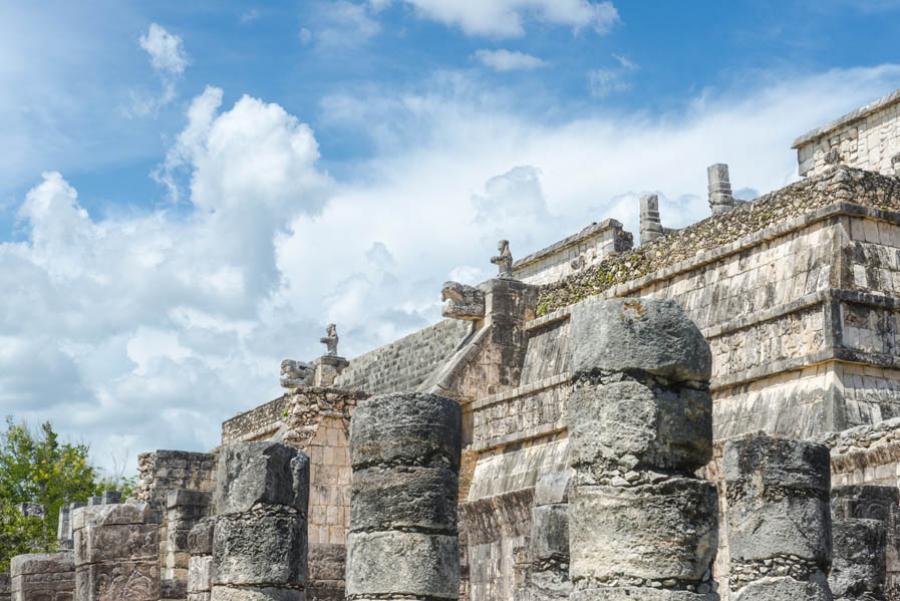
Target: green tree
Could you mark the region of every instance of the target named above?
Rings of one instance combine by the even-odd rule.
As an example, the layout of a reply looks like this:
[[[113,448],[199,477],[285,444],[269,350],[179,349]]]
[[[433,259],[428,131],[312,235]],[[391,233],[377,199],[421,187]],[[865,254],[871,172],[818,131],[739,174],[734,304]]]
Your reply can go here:
[[[21,553],[51,551],[55,549],[59,511],[62,506],[75,501],[83,502],[93,495],[125,485],[128,489],[133,488],[133,480],[102,479],[97,469],[89,463],[89,450],[87,445],[62,443],[49,422],[44,423],[35,433],[24,424],[17,424],[7,417],[5,432],[0,433],[0,572],[8,570],[10,557]],[[45,515],[44,519],[23,516],[18,507],[23,503],[37,503],[44,507]]]

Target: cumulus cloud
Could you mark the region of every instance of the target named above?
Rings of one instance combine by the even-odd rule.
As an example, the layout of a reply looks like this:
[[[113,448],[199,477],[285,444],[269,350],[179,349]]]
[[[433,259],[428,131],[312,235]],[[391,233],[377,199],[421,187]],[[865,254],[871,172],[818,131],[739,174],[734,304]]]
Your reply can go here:
[[[221,420],[277,396],[278,365],[282,358],[312,359],[323,351],[317,342],[326,322],[338,322],[342,352],[350,357],[439,319],[441,283],[448,278],[476,283],[496,271],[488,261],[500,236],[511,240],[513,254],[520,257],[603,218],[614,217],[636,230],[638,196],[647,191],[660,192],[663,224],[677,227],[707,215],[705,167],[716,161],[730,163],[734,187],[769,191],[796,178],[796,159],[789,146],[795,135],[895,88],[900,77],[898,65],[789,78],[733,93],[705,93],[683,112],[658,116],[591,113],[551,125],[516,111],[516,98],[488,97],[472,82],[339,99],[323,108],[339,107],[329,126],[373,133],[374,155],[347,167],[353,178],[335,181],[321,168],[315,133],[280,106],[247,96],[228,106],[220,89],[208,88],[191,103],[183,129],[160,169],[182,196],[177,208],[100,218],[86,211],[76,191],[60,173],[48,172],[22,201],[19,212],[27,239],[0,245],[0,289],[5,290],[0,322],[0,407],[32,421],[51,417],[63,432],[87,437],[102,462],[121,455],[156,448],[206,449],[216,444]],[[381,128],[361,129],[359,123],[380,123]]]
[[[478,60],[483,64],[497,71],[529,70],[545,66],[547,62],[537,57],[523,52],[500,49],[494,50],[482,49],[477,51],[474,56]]]
[[[183,73],[187,65],[187,57],[183,47],[182,39],[178,36],[171,34],[162,27],[156,23],[151,23],[147,33],[140,36],[139,41],[140,46],[150,55],[153,68],[161,72],[173,75],[179,75]]]
[[[590,0],[492,0],[488,2],[481,0],[398,0],[414,7],[419,16],[462,29],[466,34],[501,38],[521,36],[525,34],[525,26],[528,21],[540,22],[569,27],[576,31],[590,29],[600,34],[608,32],[619,20],[618,12],[612,2],[606,1],[599,2]],[[381,0],[380,5],[386,4]]]
[[[188,63],[188,58],[183,45],[183,41],[179,36],[171,34],[162,27],[156,23],[151,23],[147,32],[139,37],[138,42],[140,46],[149,56],[152,67],[160,79],[162,90],[159,95],[151,96],[136,92],[132,94],[132,106],[130,112],[137,116],[144,116],[155,112],[173,100],[176,95],[176,82],[183,75]]]

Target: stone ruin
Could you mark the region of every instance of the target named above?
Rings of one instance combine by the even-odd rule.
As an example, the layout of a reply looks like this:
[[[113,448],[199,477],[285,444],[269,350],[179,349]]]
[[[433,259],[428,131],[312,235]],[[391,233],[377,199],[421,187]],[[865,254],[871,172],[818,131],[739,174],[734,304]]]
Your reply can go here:
[[[640,247],[615,219],[603,221],[516,261],[506,240],[498,244],[497,276],[477,285],[448,281],[441,290],[443,321],[351,360],[339,355],[337,326],[326,328],[324,354],[311,361],[285,360],[281,367],[282,396],[223,422],[221,447],[206,453],[161,450],[139,456],[140,486],[129,500],[110,494],[61,509],[58,553],[14,557],[9,575],[0,575],[0,601],[215,601],[388,600],[543,601],[900,600],[900,343],[900,183],[895,169],[900,133],[900,91],[797,140],[798,158],[805,179],[747,203],[734,198],[727,166],[718,163],[707,170],[711,217],[678,230],[662,226],[657,195],[640,199]]]

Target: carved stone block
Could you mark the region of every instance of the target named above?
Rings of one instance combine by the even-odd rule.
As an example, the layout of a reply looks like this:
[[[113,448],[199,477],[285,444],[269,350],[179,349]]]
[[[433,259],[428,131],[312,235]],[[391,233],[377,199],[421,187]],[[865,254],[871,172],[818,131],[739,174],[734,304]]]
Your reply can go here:
[[[391,468],[376,466],[354,472],[351,489],[351,523],[354,530],[364,531],[417,529],[448,534],[456,533],[457,515],[457,505],[455,501],[458,487],[458,476],[453,470],[443,467],[428,467],[406,466]]]
[[[270,507],[249,513],[219,515],[216,520],[213,549],[213,582],[217,585],[274,585],[303,586],[306,576],[306,521],[299,519],[297,513],[286,509]]]
[[[689,478],[670,478],[659,483],[628,487],[606,486],[579,486],[574,489],[569,500],[569,520],[571,573],[573,580],[586,579],[603,582],[624,578],[651,582],[670,579],[700,583],[710,568],[717,546],[717,498],[714,485],[705,481]]]
[[[305,515],[307,509],[309,492],[309,460],[307,456],[295,449],[276,442],[239,442],[222,447],[217,469],[216,511],[221,514],[249,511],[257,504],[284,505],[295,509]]]

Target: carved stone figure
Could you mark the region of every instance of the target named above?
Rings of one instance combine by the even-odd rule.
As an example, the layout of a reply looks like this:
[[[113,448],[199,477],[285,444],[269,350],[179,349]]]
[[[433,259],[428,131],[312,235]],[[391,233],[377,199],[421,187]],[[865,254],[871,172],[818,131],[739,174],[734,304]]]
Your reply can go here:
[[[442,290],[442,316],[448,318],[472,321],[483,319],[485,314],[485,300],[484,293],[476,287],[465,285],[457,282],[449,281],[444,283]]]
[[[506,240],[500,240],[498,243],[498,249],[499,255],[491,258],[491,262],[498,266],[498,277],[503,278],[512,278],[512,270],[513,258],[509,246],[509,242]]]
[[[326,336],[320,339],[321,343],[326,345],[326,356],[337,356],[337,347],[339,340],[336,329],[336,324],[330,323],[327,327]]]
[[[311,385],[314,373],[312,366],[305,362],[288,359],[284,359],[281,364],[281,376],[280,383],[283,388],[294,388],[307,386]]]

